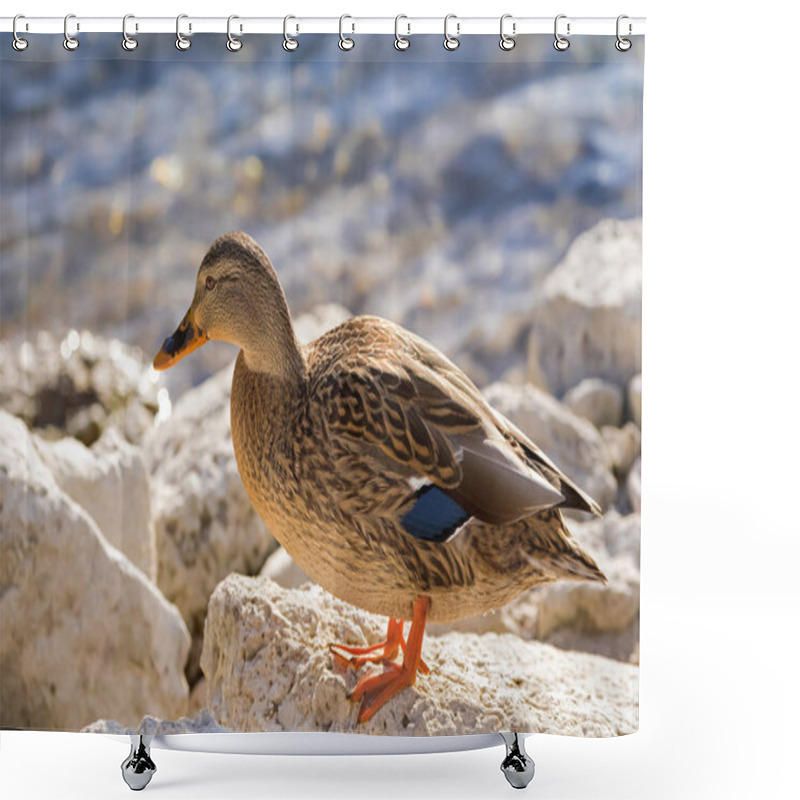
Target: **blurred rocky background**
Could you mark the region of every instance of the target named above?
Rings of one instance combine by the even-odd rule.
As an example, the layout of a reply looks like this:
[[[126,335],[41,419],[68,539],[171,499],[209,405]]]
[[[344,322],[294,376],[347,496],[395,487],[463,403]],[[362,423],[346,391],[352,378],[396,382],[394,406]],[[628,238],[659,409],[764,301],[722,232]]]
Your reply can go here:
[[[326,37],[305,37],[295,60],[265,37],[248,39],[241,54],[203,52],[199,39],[187,54],[177,54],[172,40],[146,42],[154,51],[122,55],[117,38],[88,37],[78,52],[25,62],[4,57],[0,80],[0,514],[0,725],[75,730],[103,717],[93,730],[135,726],[148,713],[169,721],[190,714],[180,729],[355,729],[355,709],[343,699],[353,676],[335,671],[322,638],[367,643],[384,623],[313,588],[253,512],[238,476],[230,438],[228,408],[233,350],[216,342],[159,378],[149,360],[189,306],[198,264],[212,238],[230,229],[247,230],[269,251],[285,288],[301,339],[310,340],[352,313],[374,313],[393,319],[431,340],[466,370],[490,400],[603,505],[602,520],[571,519],[570,527],[610,578],[607,586],[565,582],[529,592],[495,613],[429,629],[425,656],[438,678],[408,690],[370,721],[367,732],[448,733],[509,728],[606,736],[637,728],[641,413],[641,63],[637,54],[619,54],[604,40],[587,40],[564,54],[529,39],[506,55],[492,42],[470,41],[450,55],[437,42],[415,41],[410,57],[365,36],[345,59]],[[447,668],[455,660],[490,664],[493,675]]]
[[[398,53],[384,37],[362,37],[345,59],[332,36],[305,36],[297,53],[285,54],[275,37],[250,37],[240,53],[228,54],[222,37],[198,38],[187,53],[177,52],[172,36],[149,36],[133,54],[122,51],[116,37],[86,34],[78,51],[67,53],[56,39],[37,41],[36,60],[5,50],[0,78],[0,254],[2,258],[0,328],[3,340],[32,339],[40,329],[61,336],[83,328],[140,348],[149,357],[181,319],[191,297],[198,265],[211,240],[230,230],[244,230],[257,239],[273,259],[295,315],[329,302],[394,319],[437,344],[482,384],[518,370],[527,357],[530,311],[546,278],[578,234],[606,218],[640,217],[642,52],[618,53],[605,37],[587,37],[563,54],[545,37],[523,37],[508,54],[497,48],[496,36],[471,38],[450,54],[436,37],[420,37],[407,52]],[[192,363],[163,377],[160,383],[178,394],[227,363],[232,353],[220,347],[198,353]]]

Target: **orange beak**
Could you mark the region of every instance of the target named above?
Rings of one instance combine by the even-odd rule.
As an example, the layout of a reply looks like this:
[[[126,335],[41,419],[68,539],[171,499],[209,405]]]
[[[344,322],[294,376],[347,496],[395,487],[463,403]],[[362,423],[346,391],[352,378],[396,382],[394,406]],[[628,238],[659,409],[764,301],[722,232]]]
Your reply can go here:
[[[165,370],[177,363],[181,358],[205,344],[209,339],[208,335],[199,329],[194,322],[193,311],[191,307],[175,332],[164,341],[160,350],[156,355],[153,362],[153,366],[157,371]]]

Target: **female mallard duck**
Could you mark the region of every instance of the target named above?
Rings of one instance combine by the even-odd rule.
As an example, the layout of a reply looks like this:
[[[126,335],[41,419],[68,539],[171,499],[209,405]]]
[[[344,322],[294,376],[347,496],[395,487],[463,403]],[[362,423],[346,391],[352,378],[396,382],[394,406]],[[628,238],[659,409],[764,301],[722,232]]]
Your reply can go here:
[[[211,339],[221,339],[241,347],[235,366],[231,398],[231,428],[238,468],[248,495],[260,516],[296,562],[310,577],[342,600],[390,618],[385,642],[364,649],[331,644],[332,652],[357,668],[368,661],[384,662],[383,673],[360,679],[351,697],[360,702],[359,721],[368,720],[390,698],[428,670],[420,654],[426,620],[449,621],[497,608],[529,588],[562,578],[606,581],[595,561],[570,537],[559,509],[570,508],[600,514],[596,503],[575,486],[527,437],[489,405],[466,375],[430,344],[397,325],[376,317],[354,317],[303,347],[296,338],[284,294],[270,260],[253,239],[239,232],[215,240],[200,266],[191,307],[175,333],[165,340],[153,366],[164,370]],[[403,635],[403,620],[412,619],[407,641]],[[402,648],[402,663],[394,663]]]

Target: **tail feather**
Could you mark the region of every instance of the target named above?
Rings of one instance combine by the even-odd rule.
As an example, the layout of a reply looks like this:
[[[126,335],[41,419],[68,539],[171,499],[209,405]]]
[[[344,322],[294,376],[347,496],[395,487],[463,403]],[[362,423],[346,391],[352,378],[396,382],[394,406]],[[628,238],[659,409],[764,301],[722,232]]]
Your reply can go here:
[[[580,579],[607,583],[607,578],[596,562],[577,542],[566,527],[561,513],[556,509],[529,518],[528,536],[521,547],[525,560],[552,579]]]

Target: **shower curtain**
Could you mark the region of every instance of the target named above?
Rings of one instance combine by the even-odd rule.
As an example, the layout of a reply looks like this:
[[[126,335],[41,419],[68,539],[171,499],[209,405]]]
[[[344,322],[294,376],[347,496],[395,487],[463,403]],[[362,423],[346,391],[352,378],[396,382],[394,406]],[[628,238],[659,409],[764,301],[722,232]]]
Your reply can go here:
[[[119,34],[84,34],[71,52],[57,36],[33,37],[25,52],[3,45],[0,57],[0,432],[0,726],[65,731],[327,731],[410,736],[520,731],[615,737],[638,728],[641,393],[641,196],[643,39],[621,52],[609,36],[580,36],[563,52],[546,36],[519,36],[511,50],[498,47],[498,36],[470,36],[450,51],[435,36],[418,36],[402,50],[388,36],[355,35],[348,51],[331,35],[304,35],[293,52],[273,36],[245,36],[240,50],[227,50],[225,36],[198,36],[182,51],[168,35],[144,35],[134,51],[121,48]],[[262,415],[269,393],[241,378],[282,363],[280,285],[285,293],[299,352],[316,339],[317,394],[287,391]],[[325,423],[279,429],[275,409],[305,404]],[[475,424],[502,464],[468,470]],[[527,512],[509,513],[506,486],[520,480]],[[238,293],[213,324],[209,304],[239,282]],[[494,511],[483,484],[510,469]],[[252,308],[274,312],[248,322]]]

